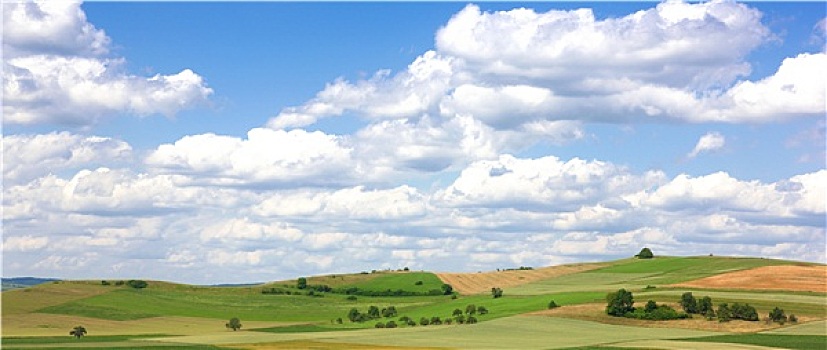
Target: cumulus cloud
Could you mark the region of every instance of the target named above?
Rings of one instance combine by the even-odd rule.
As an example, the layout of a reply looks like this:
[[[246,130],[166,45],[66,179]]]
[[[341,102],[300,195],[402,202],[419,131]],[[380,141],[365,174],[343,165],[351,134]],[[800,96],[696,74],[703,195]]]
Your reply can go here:
[[[693,158],[700,154],[700,153],[711,152],[719,150],[725,146],[725,137],[719,133],[715,132],[711,132],[702,136],[698,141],[696,145],[692,151],[687,155],[689,158]]]
[[[288,131],[257,128],[249,131],[246,139],[210,134],[187,136],[171,144],[162,144],[144,160],[148,166],[157,171],[165,173],[197,174],[201,179],[215,184],[238,185],[267,182],[278,183],[289,183],[293,186],[335,184],[352,181],[353,175],[351,149],[342,137],[316,132],[308,132],[300,129]]]
[[[187,68],[175,74],[146,77],[131,75],[123,70],[124,59],[107,57],[111,40],[105,33],[88,22],[78,2],[64,2],[39,1],[9,3],[4,6],[3,38],[4,60],[3,112],[5,122],[15,124],[49,124],[86,126],[113,114],[128,113],[142,116],[156,114],[171,116],[181,110],[205,103],[212,92],[202,77]]]
[[[132,156],[132,147],[123,141],[106,137],[92,136],[83,136],[66,132],[53,132],[48,134],[30,135],[7,135],[2,138],[3,150],[3,181],[7,185],[30,181],[45,174],[60,172],[73,169],[78,170],[84,167],[99,165],[106,163],[110,165],[130,160]]]
[[[476,5],[470,5],[453,16],[436,34],[436,50],[423,54],[406,69],[395,74],[384,70],[369,79],[350,82],[340,79],[332,83],[305,104],[285,109],[267,124],[274,128],[296,127],[312,124],[321,118],[341,115],[346,112],[368,119],[414,119],[437,114],[443,118],[472,117],[498,130],[518,130],[532,123],[565,120],[613,122],[708,122],[753,123],[823,115],[825,111],[825,57],[823,53],[803,54],[786,59],[775,74],[756,81],[744,80],[752,71],[746,58],[751,52],[774,37],[761,22],[762,13],[746,5],[727,1],[696,3],[670,1],[623,17],[598,19],[590,9],[539,12],[521,8],[508,11],[484,12]]]

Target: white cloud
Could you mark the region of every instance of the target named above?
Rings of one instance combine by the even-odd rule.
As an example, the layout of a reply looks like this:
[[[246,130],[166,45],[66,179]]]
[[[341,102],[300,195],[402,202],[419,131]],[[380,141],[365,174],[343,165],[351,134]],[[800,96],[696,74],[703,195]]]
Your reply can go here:
[[[753,123],[819,116],[825,113],[825,54],[803,54],[786,59],[775,74],[757,81],[744,80],[752,72],[747,57],[752,51],[774,38],[761,21],[762,13],[746,5],[727,1],[692,3],[669,1],[652,8],[617,18],[597,19],[590,9],[538,13],[528,8],[484,13],[478,6],[469,5],[449,20],[436,34],[436,50],[425,53],[406,69],[396,74],[382,70],[370,79],[351,82],[338,79],[301,106],[286,108],[267,125],[274,128],[297,127],[315,123],[319,118],[339,116],[346,112],[367,119],[415,119],[438,115],[443,118],[471,117],[497,130],[523,130],[532,123],[566,120],[612,122],[708,122]]]
[[[37,237],[29,235],[25,236],[17,236],[7,237],[3,242],[3,251],[12,251],[29,252],[42,249],[48,245],[49,241],[48,237],[39,236]]]
[[[156,114],[171,116],[181,110],[205,103],[213,91],[207,87],[202,77],[187,68],[176,74],[143,77],[127,74],[122,67],[125,59],[106,57],[110,40],[103,31],[88,23],[79,3],[68,2],[37,1],[4,4],[3,42],[4,56],[3,114],[5,122],[15,124],[57,124],[87,126],[102,118],[123,113],[128,113],[142,116]]]
[[[711,132],[702,136],[698,141],[696,145],[692,151],[688,155],[689,158],[693,158],[701,153],[717,151],[724,147],[726,140],[724,136],[719,133],[715,132]]]
[[[215,184],[236,185],[255,183],[290,183],[292,187],[305,185],[335,184],[352,182],[353,175],[351,151],[343,138],[318,132],[307,132],[303,130],[290,130],[253,129],[249,131],[246,139],[210,134],[187,136],[171,144],[162,144],[146,158],[146,164],[154,170],[167,173],[197,174],[199,178]]]
[[[443,57],[432,51],[427,51],[408,66],[407,70],[391,77],[389,71],[379,71],[370,79],[353,83],[340,79],[328,85],[311,100],[302,106],[285,108],[280,114],[269,121],[267,126],[277,129],[306,126],[314,123],[321,118],[341,115],[346,111],[353,111],[372,119],[402,118],[420,115],[434,108],[440,97],[449,87],[450,80],[453,79],[453,69],[451,59]]]
[[[40,53],[59,55],[84,55],[88,56],[106,54],[110,44],[110,38],[106,36],[105,32],[88,22],[79,2],[73,1],[50,1],[41,0],[37,1],[5,3],[3,7],[3,50],[6,57]]]
[[[551,156],[535,159],[520,159],[506,154],[494,161],[479,161],[472,164],[460,174],[456,181],[447,188],[436,193],[437,200],[448,206],[467,206],[533,208],[545,208],[539,210],[555,210],[575,208],[604,199],[638,191],[663,181],[665,176],[659,172],[650,172],[640,176],[631,175],[626,169],[610,163],[598,161],[586,161],[575,158],[565,162]]]
[[[760,13],[744,5],[723,1],[692,4],[672,1],[659,4],[653,9],[644,10],[623,17],[597,20],[590,9],[538,13],[530,9],[521,9],[484,13],[476,5],[469,5],[453,17],[437,34],[436,44],[440,52],[463,59],[484,75],[548,79],[576,88],[575,80],[588,79],[628,79],[675,87],[695,86],[701,88],[729,83],[736,77],[748,73],[749,67],[743,63],[743,57],[765,40],[770,33],[760,22]]]
[[[6,185],[27,182],[48,173],[57,173],[65,170],[76,169],[106,163],[111,165],[131,159],[132,149],[130,145],[123,141],[106,137],[90,136],[83,136],[66,132],[53,132],[48,134],[30,135],[7,135],[2,137],[3,147],[3,180]]]

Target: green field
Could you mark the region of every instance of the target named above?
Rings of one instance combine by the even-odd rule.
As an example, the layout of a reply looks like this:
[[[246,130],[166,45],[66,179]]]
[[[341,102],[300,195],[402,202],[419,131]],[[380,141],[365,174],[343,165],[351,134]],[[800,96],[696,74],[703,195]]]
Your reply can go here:
[[[411,347],[418,349],[446,348],[461,349],[535,349],[702,348],[713,343],[715,348],[728,349],[744,345],[804,349],[823,344],[827,314],[827,296],[823,293],[735,290],[699,290],[669,288],[665,285],[737,270],[770,265],[784,265],[792,262],[762,259],[707,257],[662,257],[650,260],[626,259],[608,263],[604,268],[561,276],[506,289],[502,298],[493,298],[487,294],[463,296],[357,296],[354,301],[345,294],[317,293],[313,297],[296,288],[296,280],[241,287],[202,287],[150,281],[148,289],[136,289],[83,281],[50,283],[28,288],[3,292],[3,349],[36,348],[201,349],[231,348],[268,349],[307,348],[336,349],[381,347],[388,349]],[[694,329],[692,323],[618,323],[602,313],[606,293],[622,288],[633,289],[638,306],[649,299],[664,303],[677,303],[683,291],[692,291],[697,298],[708,295],[716,302],[747,303],[756,307],[762,315],[777,306],[813,322],[796,325],[755,327],[755,331],[737,335],[728,334],[725,328],[711,331]],[[357,288],[361,291],[398,291],[422,293],[441,288],[443,283],[435,274],[424,272],[383,271],[379,272],[308,277],[308,285],[327,285],[333,288]],[[449,319],[455,309],[464,311],[468,305],[484,306],[490,313],[475,316],[480,323],[470,325],[402,326],[396,329],[375,329],[376,322],[399,321],[399,317]],[[355,308],[364,314],[372,304],[380,309],[394,305],[398,316],[352,324],[347,318],[348,309]],[[524,314],[545,310],[551,300],[564,307],[588,306],[595,314],[582,318]],[[68,331],[80,323],[89,330],[88,336],[78,340],[68,336]],[[231,316],[240,318],[244,326],[240,332],[229,331],[223,326]],[[264,288],[278,288],[291,294],[262,294]],[[749,329],[752,325],[734,324]]]

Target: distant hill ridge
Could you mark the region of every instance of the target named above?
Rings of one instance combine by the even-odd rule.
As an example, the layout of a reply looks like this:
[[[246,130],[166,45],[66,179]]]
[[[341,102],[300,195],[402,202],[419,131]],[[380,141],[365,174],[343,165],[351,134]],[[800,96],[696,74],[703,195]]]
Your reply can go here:
[[[2,278],[2,291],[8,290],[29,287],[41,284],[55,281],[59,281],[61,279],[51,278],[25,277],[14,277],[10,278]]]

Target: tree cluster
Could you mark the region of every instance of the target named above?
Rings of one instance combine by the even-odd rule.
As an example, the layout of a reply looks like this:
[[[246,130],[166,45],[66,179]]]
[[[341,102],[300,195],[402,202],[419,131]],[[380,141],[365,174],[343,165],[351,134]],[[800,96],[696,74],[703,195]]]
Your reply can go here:
[[[350,309],[347,316],[351,322],[358,322],[360,323],[376,319],[383,318],[395,317],[398,313],[395,306],[389,306],[380,310],[377,306],[372,305],[368,309],[366,313],[361,313],[358,309],[354,308]]]
[[[393,321],[383,322],[379,322],[375,324],[375,328],[396,328],[400,326],[404,326],[413,327],[418,325],[423,326],[435,325],[468,324],[474,324],[478,322],[476,315],[485,315],[489,313],[487,307],[470,304],[465,307],[464,311],[458,308],[453,311],[451,317],[442,318],[438,316],[426,317],[421,317],[418,322],[408,316],[403,316],[398,319],[398,323]],[[351,309],[347,317],[353,322],[365,322],[377,318],[377,312],[384,317],[392,317],[396,315],[396,310],[392,306],[386,309],[379,311],[375,306],[371,306],[367,313],[361,313],[355,308]],[[392,308],[392,312],[385,312]],[[341,323],[341,318],[336,321]]]
[[[720,322],[726,322],[733,320],[758,321],[759,317],[756,309],[748,304],[733,303],[731,306],[725,302],[719,305],[717,311],[713,310],[712,301],[711,297],[705,296],[700,300],[695,299],[691,292],[687,292],[682,294],[680,303],[685,312],[689,314],[697,314],[702,315],[708,320],[716,319]]]
[[[607,294],[607,302],[606,313],[611,316],[632,318],[648,320],[664,320],[681,319],[689,317],[687,313],[679,312],[667,305],[659,305],[655,302],[651,300],[648,301],[644,308],[634,308],[634,298],[632,292],[621,289],[616,292]]]

